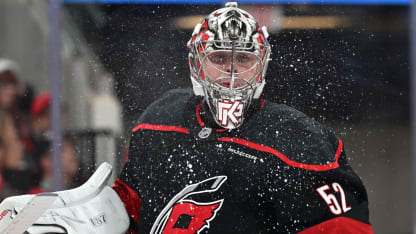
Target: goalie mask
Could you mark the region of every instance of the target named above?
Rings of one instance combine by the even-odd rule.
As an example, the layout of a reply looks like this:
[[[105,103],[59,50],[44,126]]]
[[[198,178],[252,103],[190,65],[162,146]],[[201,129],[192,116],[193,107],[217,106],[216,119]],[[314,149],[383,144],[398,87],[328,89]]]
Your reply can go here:
[[[204,96],[208,104],[210,111],[218,125],[224,128],[231,129],[238,128],[244,122],[244,115],[248,110],[253,99],[258,99],[263,89],[265,82],[264,78],[269,60],[270,50],[270,46],[267,40],[268,34],[264,26],[261,30],[256,19],[244,10],[237,8],[237,3],[233,2],[228,2],[226,6],[213,12],[203,20],[201,24],[196,25],[191,40],[187,43],[190,50],[189,57],[189,62],[191,74],[191,78],[195,95]]]

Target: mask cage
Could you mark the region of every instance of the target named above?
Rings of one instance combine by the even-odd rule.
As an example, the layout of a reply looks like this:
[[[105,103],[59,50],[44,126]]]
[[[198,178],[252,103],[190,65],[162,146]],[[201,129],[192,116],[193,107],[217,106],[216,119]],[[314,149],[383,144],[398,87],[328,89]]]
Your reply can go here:
[[[194,78],[200,82],[203,81],[207,81],[215,83],[215,79],[212,77],[207,77],[203,64],[210,54],[218,52],[228,52],[232,51],[232,45],[233,41],[229,40],[199,40],[192,43],[192,54],[190,54],[191,72]],[[249,81],[244,86],[237,89],[244,89],[249,86],[253,86],[262,81],[266,71],[270,53],[270,45],[263,43],[257,43],[256,47],[253,42],[235,41],[234,50],[238,53],[240,52],[249,53],[256,56],[259,62],[253,64],[251,67],[242,72],[234,73],[234,75],[242,75],[253,69],[253,68],[259,64],[259,68],[251,78],[245,79]],[[208,61],[214,68],[226,75],[231,73],[222,71],[209,61]],[[231,78],[224,75],[223,79]],[[242,77],[237,77],[238,79]]]

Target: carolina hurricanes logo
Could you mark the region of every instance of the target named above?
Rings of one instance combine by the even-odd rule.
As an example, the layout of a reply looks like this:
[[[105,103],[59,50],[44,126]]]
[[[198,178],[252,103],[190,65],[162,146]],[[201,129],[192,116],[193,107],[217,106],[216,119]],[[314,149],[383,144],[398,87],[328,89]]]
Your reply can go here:
[[[228,126],[228,121],[231,121],[236,127],[240,122],[240,118],[242,115],[244,104],[239,101],[232,102],[228,100],[224,100],[223,102],[219,101],[218,102],[218,119],[222,126]]]
[[[198,183],[187,186],[180,192],[173,197],[173,198],[162,211],[157,218],[151,229],[151,234],[191,234],[198,233],[204,229],[209,227],[209,222],[213,220],[218,212],[221,208],[223,203],[223,199],[211,202],[205,203],[196,202],[186,198],[194,194],[209,193],[217,191],[227,178],[226,176],[217,176]]]

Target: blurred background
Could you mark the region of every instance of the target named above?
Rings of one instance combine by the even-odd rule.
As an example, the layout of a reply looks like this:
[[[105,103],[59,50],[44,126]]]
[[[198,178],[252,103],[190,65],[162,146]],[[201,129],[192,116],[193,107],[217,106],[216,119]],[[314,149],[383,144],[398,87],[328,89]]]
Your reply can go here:
[[[101,162],[108,161],[114,166],[113,180],[118,175],[126,159],[130,132],[138,117],[149,104],[170,88],[190,87],[186,44],[195,25],[207,14],[223,5],[223,1],[143,1],[99,1],[73,0],[59,1],[1,0],[0,5],[0,147],[0,198],[16,194],[52,191],[56,188],[69,188],[82,184]],[[292,106],[333,129],[343,141],[349,161],[366,186],[370,203],[370,217],[375,233],[412,233],[412,171],[410,109],[410,0],[349,0],[265,1],[240,1],[240,6],[254,15],[269,30],[272,53],[263,97],[272,101]],[[53,60],[54,56],[59,56],[60,64]],[[62,182],[54,184],[54,178]]]

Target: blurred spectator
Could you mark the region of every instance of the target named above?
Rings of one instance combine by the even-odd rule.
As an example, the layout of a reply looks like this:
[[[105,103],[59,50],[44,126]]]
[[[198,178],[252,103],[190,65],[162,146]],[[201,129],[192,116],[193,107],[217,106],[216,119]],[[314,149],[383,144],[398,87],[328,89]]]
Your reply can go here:
[[[4,180],[3,177],[1,173],[2,162],[4,157],[5,157],[5,144],[1,136],[0,139],[0,190],[1,192],[4,184]],[[3,132],[1,128],[3,127],[2,118],[1,113],[0,114],[0,133],[2,133]],[[1,112],[1,109],[0,111]]]
[[[41,137],[47,136],[49,132],[51,127],[50,112],[50,104],[51,102],[49,93],[45,93],[37,96],[33,99],[31,106],[31,122],[32,138],[35,140]]]
[[[30,193],[33,188],[35,188],[38,182],[33,171],[27,169],[23,159],[24,159],[24,152],[22,144],[17,135],[17,131],[9,113],[1,109],[0,110],[0,140],[1,144],[0,149],[0,200],[4,199],[5,197],[23,194]]]
[[[17,64],[10,60],[2,58],[0,58],[0,108],[9,112],[15,107],[15,103],[17,98],[18,90],[17,66]]]
[[[8,59],[0,58],[0,173],[0,201],[8,196],[30,193],[36,193],[52,190],[52,163],[50,151],[51,147],[50,140],[51,121],[50,120],[50,111],[51,99],[48,93],[40,94],[33,98],[33,91],[31,87],[19,81],[17,64]],[[80,164],[78,159],[75,154],[72,140],[68,137],[64,137],[62,147],[62,154],[64,186],[66,189],[72,187],[75,175],[78,171]]]
[[[39,176],[36,175],[36,171],[31,162],[32,158],[30,154],[33,149],[33,145],[30,139],[30,114],[30,105],[33,95],[33,91],[30,86],[24,84],[19,79],[18,65],[14,62],[5,58],[0,58],[0,132],[1,144],[0,171],[2,176],[0,180],[0,199],[10,196],[28,193],[35,191],[40,192],[36,189],[39,182]]]
[[[4,58],[0,58],[0,109],[1,109],[9,113],[17,130],[17,134],[18,136],[24,144],[24,148],[30,151],[32,146],[30,145],[29,128],[29,107],[28,103],[31,103],[31,99],[33,98],[33,90],[30,85],[19,82],[18,65],[14,62],[8,59]]]
[[[45,93],[38,95],[33,99],[30,112],[31,120],[31,138],[33,146],[33,158],[32,162],[39,172],[40,177],[39,179],[41,188],[47,191],[52,191],[52,174],[53,168],[51,154],[51,123],[50,114],[51,98],[49,93]],[[74,178],[78,171],[80,164],[78,158],[75,154],[73,140],[68,136],[64,136],[62,144],[62,161],[63,163],[62,168],[64,188],[69,188],[73,187]],[[64,126],[62,123],[63,132],[65,131]],[[62,119],[64,119],[65,115],[61,115]]]
[[[47,191],[53,191],[52,182],[52,176],[53,167],[51,155],[51,144],[49,139],[45,138],[39,140],[36,146],[35,156],[37,160],[41,176],[40,181],[40,188]],[[73,142],[71,138],[66,135],[63,140],[62,149],[62,160],[63,186],[65,189],[73,187],[74,180],[79,168],[80,164],[79,160],[76,154],[75,154]]]
[[[16,169],[22,169],[24,165],[23,164],[23,156],[24,154],[22,145],[20,139],[18,138],[17,131],[11,117],[8,112],[0,109],[0,137],[3,143],[3,154],[0,163],[1,168]]]
[[[4,155],[4,144],[2,139],[0,136],[0,163],[3,159]],[[1,129],[0,132],[2,132]],[[0,126],[1,128],[1,123]]]

